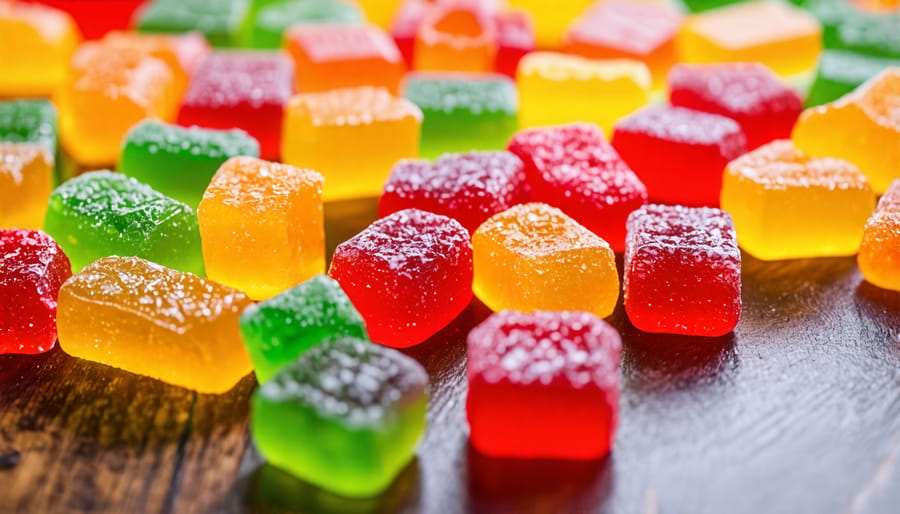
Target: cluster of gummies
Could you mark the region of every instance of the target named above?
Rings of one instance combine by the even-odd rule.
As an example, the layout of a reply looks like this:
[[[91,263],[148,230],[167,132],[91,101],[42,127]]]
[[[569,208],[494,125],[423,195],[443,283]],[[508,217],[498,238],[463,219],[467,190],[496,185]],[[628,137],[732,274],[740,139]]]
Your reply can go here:
[[[879,286],[900,291],[900,181],[900,50],[896,39],[897,13],[879,13],[877,1],[799,0],[803,8],[775,1],[684,0],[690,15],[659,3],[636,0],[389,0],[155,0],[0,2],[0,97],[19,98],[0,102],[0,353],[42,353],[59,344],[66,353],[205,393],[224,393],[253,370],[260,385],[252,400],[252,435],[268,461],[322,487],[353,497],[382,492],[409,462],[425,429],[428,375],[415,360],[395,349],[424,343],[464,311],[475,296],[495,313],[468,334],[468,415],[472,445],[487,455],[529,458],[599,458],[611,449],[617,424],[621,339],[606,321],[623,295],[628,321],[641,331],[709,337],[731,333],[741,315],[741,251],[768,260],[857,254],[864,277]],[[327,263],[323,202],[379,195],[379,219],[338,247]],[[806,99],[785,77],[818,68]]]

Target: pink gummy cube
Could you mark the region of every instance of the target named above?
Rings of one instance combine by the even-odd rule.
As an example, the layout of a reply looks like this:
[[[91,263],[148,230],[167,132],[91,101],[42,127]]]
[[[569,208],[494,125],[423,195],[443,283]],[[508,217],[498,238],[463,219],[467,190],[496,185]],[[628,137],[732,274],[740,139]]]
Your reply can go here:
[[[624,302],[629,321],[642,331],[699,336],[720,336],[731,332],[739,321],[741,313],[741,257],[732,220],[726,212],[715,208],[650,205],[631,213],[628,222],[628,234],[624,264]]]

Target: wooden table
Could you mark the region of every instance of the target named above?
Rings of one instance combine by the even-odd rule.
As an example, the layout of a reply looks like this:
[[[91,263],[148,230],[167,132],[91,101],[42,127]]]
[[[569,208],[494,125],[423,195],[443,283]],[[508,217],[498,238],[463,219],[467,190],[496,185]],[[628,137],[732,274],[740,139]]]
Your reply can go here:
[[[256,384],[251,375],[225,396],[202,395],[114,369],[68,357],[59,348],[43,356],[0,356],[0,454],[18,451],[0,463],[0,512],[99,512],[122,513],[159,512],[424,512],[444,514],[463,512],[748,513],[803,513],[894,514],[900,510],[900,297],[862,282],[853,257],[764,263],[744,255],[743,320],[733,335],[715,340],[644,334],[630,326],[620,305],[610,320],[624,336],[621,424],[613,453],[603,461],[582,463],[509,461],[484,458],[468,446],[464,413],[465,334],[489,313],[477,300],[453,324],[426,343],[407,352],[427,366],[432,382],[429,428],[416,459],[384,496],[367,501],[348,501],[312,487],[262,463],[248,439],[248,398]],[[375,215],[374,202],[356,202],[327,208],[330,249],[366,225]]]

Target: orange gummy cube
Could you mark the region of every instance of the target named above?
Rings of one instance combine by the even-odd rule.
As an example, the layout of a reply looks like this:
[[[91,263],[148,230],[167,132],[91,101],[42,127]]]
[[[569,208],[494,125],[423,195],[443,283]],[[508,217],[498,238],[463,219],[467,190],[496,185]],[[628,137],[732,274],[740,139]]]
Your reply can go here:
[[[877,193],[884,192],[895,178],[900,177],[900,67],[893,67],[885,70],[862,85],[858,89],[834,102],[805,110],[795,126],[792,137],[798,147],[811,154],[841,158],[856,164],[869,179]]]
[[[120,49],[133,48],[144,51],[166,63],[172,73],[176,92],[179,98],[183,95],[195,66],[211,49],[204,36],[198,32],[177,35],[140,33],[136,32],[113,31],[106,34],[102,41],[104,45]]]
[[[199,205],[198,212],[203,254],[207,275],[210,279],[246,292],[252,299],[265,300],[315,275],[324,273],[325,261],[322,197],[323,177],[317,172],[249,157],[234,157],[223,163],[209,185]]]
[[[301,92],[314,92],[358,86],[377,86],[384,87],[396,94],[406,69],[400,53],[395,43],[384,31],[373,25],[356,25],[306,24],[293,27],[284,34],[284,46],[295,62],[297,90]]]
[[[484,9],[480,9],[474,4],[450,4],[437,5],[430,10],[423,19],[416,34],[414,56],[414,68],[418,70],[447,70],[477,72],[489,72],[494,70],[495,55],[497,51],[496,36],[496,25],[493,17]]]
[[[680,60],[690,63],[745,62],[761,62],[777,73],[786,75],[807,71],[815,66],[822,47],[820,24],[812,15],[798,8],[773,0],[763,0],[743,3],[694,15],[688,18],[682,26],[678,41]]]
[[[395,97],[383,88],[361,87],[295,95],[286,107],[282,137],[282,160],[291,165],[320,171],[325,178],[324,199],[330,200],[379,195],[395,163],[400,159],[417,157],[422,113],[417,106],[405,99]]]
[[[0,96],[49,96],[64,82],[70,59],[80,40],[78,29],[71,17],[63,11],[40,5],[0,1]]]
[[[173,121],[178,101],[172,73],[164,62],[139,49],[113,48],[97,43],[86,43],[75,53],[69,78],[59,97],[60,121],[60,134],[64,148],[80,164],[88,166],[101,166],[116,163],[124,136],[133,125],[146,118],[157,118],[166,121]]]
[[[858,263],[860,270],[867,281],[882,288],[900,291],[900,180],[895,180],[889,187],[879,202],[875,212],[867,221],[858,257]]]
[[[510,309],[526,312],[538,310],[560,310],[585,311],[604,317],[612,313],[618,299],[619,283],[614,253],[604,240],[559,210],[542,203],[530,203],[515,206],[488,219],[473,233],[474,292],[485,305],[495,311]]]
[[[42,229],[52,187],[54,159],[47,150],[39,146],[23,143],[0,143],[0,228]]]

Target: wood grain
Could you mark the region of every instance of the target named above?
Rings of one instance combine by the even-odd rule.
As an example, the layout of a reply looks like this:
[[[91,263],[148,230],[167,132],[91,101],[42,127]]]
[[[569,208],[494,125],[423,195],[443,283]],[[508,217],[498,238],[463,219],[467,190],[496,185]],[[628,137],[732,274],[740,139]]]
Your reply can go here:
[[[706,339],[643,334],[630,326],[620,306],[610,319],[624,336],[621,424],[613,453],[602,461],[581,463],[514,461],[482,457],[468,446],[464,413],[466,332],[489,313],[477,300],[457,320],[430,341],[407,352],[426,366],[432,381],[429,428],[417,458],[382,497],[361,501],[347,500],[305,484],[261,462],[247,435],[248,398],[256,384],[251,376],[226,395],[200,395],[128,373],[68,357],[58,349],[43,356],[0,356],[0,456],[17,450],[19,462],[0,470],[0,512],[76,513],[205,512],[248,513],[488,512],[743,513],[809,513],[894,514],[900,507],[900,296],[863,283],[852,258],[764,263],[744,255],[744,316],[736,332],[724,338]],[[374,202],[352,202],[327,207],[330,249],[366,225],[376,215]]]

